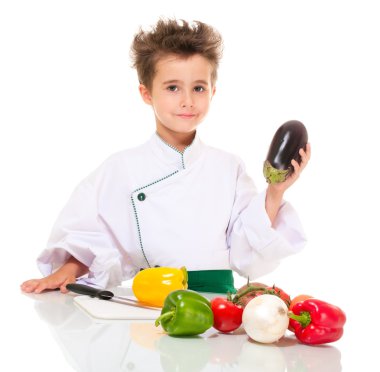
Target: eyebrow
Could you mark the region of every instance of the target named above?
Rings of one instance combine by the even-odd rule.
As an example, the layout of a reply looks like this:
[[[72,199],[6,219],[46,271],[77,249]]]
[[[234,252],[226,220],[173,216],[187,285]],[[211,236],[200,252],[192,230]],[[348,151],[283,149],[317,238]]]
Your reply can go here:
[[[167,85],[165,84],[170,84],[179,83],[182,81],[174,79],[172,80],[168,80],[163,82],[162,84]],[[196,84],[202,84],[206,85],[209,83],[205,80],[199,79],[201,80],[197,80],[193,82]]]

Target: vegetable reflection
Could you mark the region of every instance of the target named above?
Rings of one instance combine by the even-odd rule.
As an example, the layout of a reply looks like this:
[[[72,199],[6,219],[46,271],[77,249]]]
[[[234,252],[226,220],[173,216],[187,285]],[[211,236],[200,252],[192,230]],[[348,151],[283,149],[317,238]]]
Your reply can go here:
[[[160,360],[162,368],[166,372],[175,372],[179,371],[184,372],[199,372],[205,367],[210,359],[211,351],[206,339],[197,336],[191,337],[173,337],[165,335],[156,342],[156,347],[160,354]]]
[[[220,333],[212,329],[199,336],[179,338],[166,335],[161,328],[156,328],[153,322],[119,321],[114,322],[96,323],[82,311],[73,306],[71,297],[57,293],[48,293],[38,296],[27,296],[35,299],[35,308],[42,320],[48,324],[54,335],[54,339],[61,348],[71,366],[78,372],[116,371],[172,371],[195,372],[221,369],[231,371],[298,372],[338,372],[342,371],[340,350],[331,345],[310,346],[301,344],[289,333],[278,342],[265,345],[251,341],[242,328],[228,334]]]

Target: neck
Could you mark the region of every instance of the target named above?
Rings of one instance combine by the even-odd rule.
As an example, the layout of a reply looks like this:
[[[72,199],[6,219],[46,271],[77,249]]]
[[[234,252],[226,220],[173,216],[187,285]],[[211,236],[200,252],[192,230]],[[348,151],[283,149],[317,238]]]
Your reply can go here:
[[[163,141],[164,141],[178,150],[178,151],[183,152],[185,148],[191,144],[193,141],[196,133],[195,129],[193,132],[187,133],[180,133],[168,131],[163,131],[158,128],[157,129],[157,133]]]

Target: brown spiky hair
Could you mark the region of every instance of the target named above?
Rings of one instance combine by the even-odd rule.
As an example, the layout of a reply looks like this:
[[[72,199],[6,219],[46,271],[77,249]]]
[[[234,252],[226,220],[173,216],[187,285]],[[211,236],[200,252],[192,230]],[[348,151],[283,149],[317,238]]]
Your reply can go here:
[[[155,73],[155,67],[158,60],[169,55],[176,55],[185,58],[198,54],[202,56],[208,60],[212,67],[212,74],[211,79],[214,86],[217,79],[217,72],[222,53],[222,37],[214,28],[200,21],[196,21],[189,23],[183,20],[169,19],[160,19],[154,27],[148,31],[144,31],[141,27],[135,36],[131,48],[131,53],[132,65],[137,71],[139,82],[144,85],[150,90],[152,88],[152,84]]]

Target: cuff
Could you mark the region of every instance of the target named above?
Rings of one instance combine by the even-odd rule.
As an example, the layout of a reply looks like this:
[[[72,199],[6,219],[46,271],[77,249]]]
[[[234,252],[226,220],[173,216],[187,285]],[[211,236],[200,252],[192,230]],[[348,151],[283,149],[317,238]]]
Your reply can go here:
[[[241,213],[240,218],[244,231],[251,246],[254,247],[257,252],[261,252],[268,245],[277,237],[275,229],[271,226],[271,222],[265,208],[266,191],[263,191],[255,196],[245,210]]]

